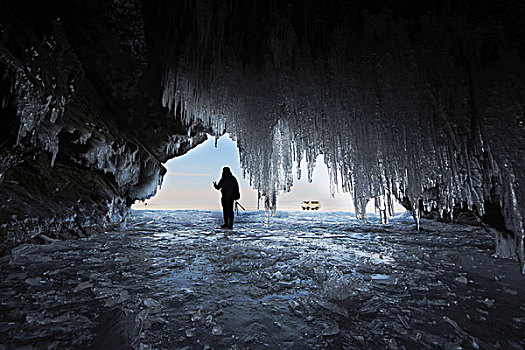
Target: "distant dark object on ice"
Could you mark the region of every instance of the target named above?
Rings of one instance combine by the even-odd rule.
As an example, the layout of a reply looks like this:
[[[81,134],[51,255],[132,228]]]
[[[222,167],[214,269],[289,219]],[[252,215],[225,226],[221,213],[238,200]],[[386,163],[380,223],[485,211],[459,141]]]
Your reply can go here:
[[[315,200],[310,200],[312,201],[306,200],[302,202],[301,207],[304,210],[319,210],[320,208],[320,202]]]

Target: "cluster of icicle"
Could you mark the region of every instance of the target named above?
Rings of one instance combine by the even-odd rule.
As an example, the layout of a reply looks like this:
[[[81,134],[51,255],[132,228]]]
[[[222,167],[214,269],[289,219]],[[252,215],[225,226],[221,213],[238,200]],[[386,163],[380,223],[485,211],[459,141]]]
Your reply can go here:
[[[475,85],[470,74],[476,69],[476,57],[471,58],[473,66],[469,69],[439,45],[418,51],[413,50],[403,28],[398,28],[389,47],[382,51],[350,61],[338,52],[338,46],[326,54],[326,60],[319,63],[293,56],[293,35],[279,37],[281,45],[271,46],[273,62],[256,68],[233,63],[219,63],[207,68],[204,79],[197,65],[180,61],[167,68],[164,83],[163,105],[177,113],[189,125],[197,118],[219,135],[228,131],[238,142],[241,164],[252,186],[259,191],[259,197],[267,211],[275,211],[278,193],[290,191],[293,183],[293,163],[306,160],[310,181],[317,155],[323,154],[330,175],[332,192],[339,186],[352,193],[358,218],[366,220],[366,204],[373,199],[384,223],[393,213],[392,196],[410,201],[414,218],[418,226],[422,210],[452,217],[456,207],[464,207],[483,216],[485,203],[495,188],[508,226],[517,235],[516,246],[519,255],[523,253],[523,214],[516,195],[514,176],[511,169],[500,169],[481,133],[479,102],[473,99]],[[508,106],[517,104],[509,97]],[[451,43],[442,43],[444,47],[452,47]],[[292,60],[294,65],[281,63]]]
[[[58,134],[62,128],[56,124],[57,119],[61,116],[64,110],[70,95],[65,95],[57,89],[58,81],[53,81],[48,88],[42,76],[46,73],[37,68],[32,68],[30,64],[26,67],[23,67],[5,51],[0,51],[0,63],[8,69],[5,75],[13,77],[13,90],[17,106],[17,114],[20,120],[20,125],[17,140],[17,146],[24,137],[30,137],[31,143],[40,143],[44,149],[52,154],[51,166],[53,166],[58,152]],[[30,48],[27,56],[34,58],[38,58],[39,54],[35,48]],[[71,93],[74,90],[73,85],[73,81],[70,84]],[[52,39],[47,42],[53,43]],[[4,105],[8,102],[4,100]]]
[[[466,144],[452,143],[447,132],[453,132],[456,118],[450,118],[442,108],[444,101],[431,101],[437,98],[426,83],[416,76],[418,72],[413,70],[391,55],[374,64],[365,63],[338,73],[329,78],[318,76],[313,71],[302,74],[292,73],[280,75],[264,72],[257,76],[245,76],[234,68],[218,72],[209,89],[197,91],[190,76],[181,73],[168,79],[164,95],[164,105],[176,111],[176,104],[181,104],[182,116],[188,124],[196,117],[220,134],[225,130],[233,135],[238,142],[242,166],[253,187],[257,189],[266,209],[275,210],[277,194],[290,191],[293,183],[292,169],[294,160],[299,163],[305,158],[310,181],[317,155],[323,154],[330,173],[332,193],[339,186],[352,193],[358,218],[365,219],[365,208],[369,200],[374,199],[378,210],[386,221],[393,211],[391,197],[409,198],[417,222],[421,203],[427,211],[434,208],[444,215],[450,215],[455,204],[463,203],[482,214],[485,187],[478,160],[467,153]],[[427,193],[431,189],[439,191],[438,195]],[[458,109],[458,114],[467,112]],[[443,81],[451,77],[443,76]]]
[[[317,156],[322,153],[329,170],[332,194],[339,185],[345,191],[352,192],[357,216],[365,221],[365,207],[372,198],[384,222],[393,214],[392,195],[399,199],[408,198],[416,221],[419,226],[420,210],[430,211],[436,210],[442,215],[453,216],[453,207],[460,205],[483,215],[484,203],[493,187],[501,180],[501,175],[478,127],[474,125],[474,134],[461,135],[470,108],[466,101],[469,90],[466,81],[458,81],[461,71],[441,66],[440,84],[456,81],[452,88],[456,97],[454,103],[449,100],[450,95],[433,89],[437,81],[424,78],[408,64],[390,55],[374,64],[365,63],[326,79],[313,74],[275,75],[268,72],[248,77],[235,70],[218,72],[209,89],[198,91],[186,74],[180,73],[170,79],[164,92],[164,105],[174,110],[182,110],[181,117],[190,125],[195,117],[214,129],[218,135],[228,131],[238,142],[241,164],[252,186],[259,191],[260,198],[267,210],[276,210],[277,194],[290,191],[293,183],[293,163],[306,160],[310,181]],[[510,215],[521,216],[512,190],[513,182],[508,181],[510,198],[504,198],[506,206],[514,206]]]
[[[65,111],[66,106],[74,92],[74,78],[70,81],[63,78],[69,76],[56,67],[56,71],[39,67],[36,63],[44,54],[50,62],[60,56],[60,52],[56,49],[57,43],[53,36],[46,39],[48,51],[41,52],[32,46],[26,53],[31,58],[29,63],[25,66],[15,59],[6,51],[0,51],[0,62],[6,69],[6,76],[11,78],[13,82],[12,93],[20,123],[17,139],[17,146],[26,143],[32,145],[38,145],[52,154],[50,166],[54,167],[56,157],[59,151],[59,132],[64,131],[72,133],[76,130],[80,133],[80,138],[73,143],[89,146],[89,150],[73,161],[114,175],[118,186],[125,191],[129,191],[131,196],[140,200],[144,200],[154,195],[162,182],[161,169],[158,164],[147,160],[143,162],[139,161],[138,148],[134,146],[129,147],[124,140],[118,139],[99,128],[97,135],[93,135],[92,127],[80,124],[64,126],[60,119]],[[0,166],[8,162],[0,157]],[[3,100],[4,106],[9,101]],[[176,151],[178,147],[171,151]]]

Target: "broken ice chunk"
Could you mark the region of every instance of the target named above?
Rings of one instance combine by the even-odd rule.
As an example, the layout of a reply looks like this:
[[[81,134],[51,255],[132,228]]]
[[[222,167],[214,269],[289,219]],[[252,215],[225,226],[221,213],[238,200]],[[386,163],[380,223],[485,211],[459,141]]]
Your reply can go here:
[[[191,329],[187,329],[186,328],[185,333],[188,338],[195,336],[196,328],[189,328]]]
[[[158,306],[159,304],[159,302],[151,298],[146,298],[143,302],[144,305],[149,308]]]
[[[43,280],[39,277],[34,277],[36,278],[29,278],[25,279],[25,283],[29,284],[34,286],[41,285],[42,281]]]
[[[333,322],[335,323],[327,324],[325,327],[322,332],[322,335],[325,336],[333,336],[339,333],[340,331],[338,324],[339,323]]]
[[[371,277],[373,283],[381,285],[396,285],[398,281],[398,279],[391,276],[380,274],[373,274]]]
[[[466,285],[467,285],[468,281],[466,277],[462,276],[458,276],[460,277],[456,277],[454,280],[457,284]]]
[[[328,310],[340,315],[348,318],[349,316],[347,309],[344,308],[336,304],[326,301],[317,301],[318,304]]]
[[[213,328],[211,333],[216,336],[219,336],[223,334],[223,331],[221,326],[217,326],[213,327]]]
[[[94,285],[90,282],[88,281],[87,281],[79,283],[74,289],[73,292],[78,292],[84,290],[93,286]]]

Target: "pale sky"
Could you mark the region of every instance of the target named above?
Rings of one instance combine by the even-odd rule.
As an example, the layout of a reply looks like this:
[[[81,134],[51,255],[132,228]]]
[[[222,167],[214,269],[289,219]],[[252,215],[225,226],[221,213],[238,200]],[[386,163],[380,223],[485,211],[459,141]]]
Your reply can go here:
[[[234,176],[238,179],[241,191],[241,198],[239,202],[248,210],[255,210],[257,206],[257,192],[249,187],[249,183],[242,176],[236,143],[227,136],[223,136],[218,141],[215,148],[215,139],[212,137],[186,154],[168,161],[165,165],[168,170],[161,188],[155,196],[147,200],[147,206],[142,202],[136,202],[131,208],[136,209],[165,209],[187,209],[218,210],[222,209],[220,203],[220,192],[213,188],[212,182],[220,179],[222,167],[229,166]],[[354,211],[351,195],[340,190],[333,199],[330,194],[328,171],[321,154],[317,160],[312,183],[308,183],[307,178],[306,164],[302,163],[302,178],[298,181],[294,170],[294,185],[291,192],[278,195],[278,209],[291,210],[300,210],[300,205],[303,200],[320,200],[322,211]],[[369,203],[368,212],[374,212],[373,204]],[[404,211],[403,207],[396,205],[396,211]]]

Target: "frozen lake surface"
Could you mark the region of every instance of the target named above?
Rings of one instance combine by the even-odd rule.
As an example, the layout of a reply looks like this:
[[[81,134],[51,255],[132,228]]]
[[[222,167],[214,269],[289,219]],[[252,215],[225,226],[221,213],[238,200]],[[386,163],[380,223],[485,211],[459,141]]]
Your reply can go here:
[[[516,261],[493,258],[493,238],[484,228],[423,221],[419,233],[408,213],[395,217],[389,225],[381,225],[374,216],[367,225],[355,220],[352,214],[337,212],[280,212],[264,227],[264,212],[243,212],[236,219],[234,230],[219,230],[223,213],[216,211],[135,211],[127,229],[78,240],[56,242],[46,245],[22,245],[0,260],[0,348],[48,349],[129,347],[147,349],[270,348],[275,349],[338,348],[482,348],[523,349],[525,345],[525,279],[519,273]]]

